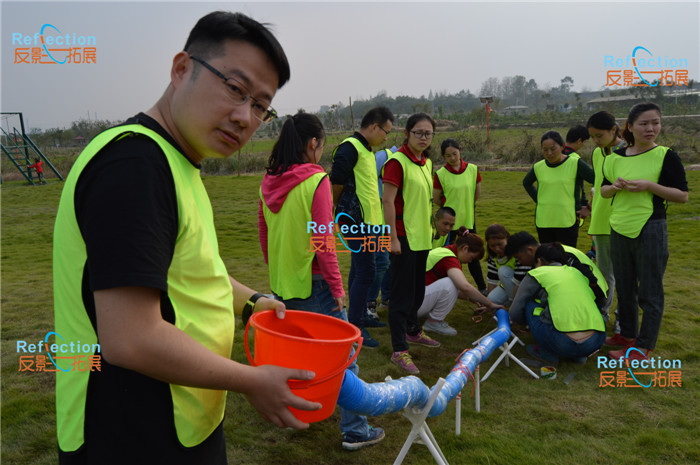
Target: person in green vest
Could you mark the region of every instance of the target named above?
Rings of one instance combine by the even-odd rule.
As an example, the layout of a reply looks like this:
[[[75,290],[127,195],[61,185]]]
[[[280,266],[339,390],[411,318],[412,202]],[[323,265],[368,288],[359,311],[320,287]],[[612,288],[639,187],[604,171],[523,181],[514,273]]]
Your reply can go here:
[[[342,142],[334,151],[332,168],[330,173],[336,216],[340,224],[355,228],[362,223],[379,226],[385,224],[378,187],[378,179],[374,155],[371,149],[385,142],[391,130],[394,119],[392,112],[386,107],[381,106],[368,111],[362,119],[359,130]],[[352,232],[345,235],[350,244],[356,242],[366,244],[372,242],[375,246],[367,246],[365,250],[351,253],[351,265],[348,279],[349,299],[348,319],[361,330],[365,348],[376,348],[379,344],[365,328],[366,324],[368,294],[376,273],[375,258],[377,235]]]
[[[408,343],[437,348],[441,344],[425,334],[418,320],[417,312],[422,303],[425,291],[425,267],[431,243],[432,191],[433,187],[432,162],[429,157],[429,148],[435,132],[435,123],[432,117],[425,113],[416,113],[408,118],[404,131],[405,142],[385,163],[382,175],[384,190],[382,199],[386,224],[390,227],[391,247],[391,299],[389,303],[389,322],[393,352],[390,360],[409,373],[419,372],[408,351]]]
[[[562,149],[562,153],[578,159],[580,157],[579,153],[584,146],[586,141],[590,138],[590,136],[586,127],[582,125],[576,125],[568,130],[565,139],[565,144]]]
[[[586,141],[590,138],[587,128],[582,125],[576,125],[568,130],[565,139],[565,144],[562,149],[562,153],[576,159],[581,159],[579,153],[584,146]],[[576,191],[575,195],[580,208],[577,212],[577,217],[579,221],[579,226],[583,226],[584,218],[590,216],[590,209],[587,198],[582,179],[578,179],[576,186]]]
[[[259,237],[264,257],[269,266],[270,286],[277,299],[281,300],[287,308],[312,312],[327,315],[347,321],[344,290],[335,250],[323,247],[330,242],[335,243],[332,229],[320,231],[308,225],[329,225],[333,220],[331,189],[328,177],[319,163],[322,155],[326,131],[316,115],[300,112],[285,121],[279,137],[272,150],[260,190],[259,213]],[[341,408],[340,428],[343,435],[342,448],[349,450],[356,450],[380,442],[384,437],[383,429],[370,427],[365,416],[358,415]],[[324,245],[320,248],[311,247],[312,239]],[[349,368],[354,374],[359,372],[354,361]]]
[[[265,26],[242,14],[217,11],[201,18],[193,28],[183,50],[175,55],[170,71],[170,84],[152,108],[97,136],[79,156],[67,177],[57,212],[53,245],[55,332],[65,340],[101,346],[101,371],[78,371],[67,368],[56,375],[57,432],[60,464],[124,464],[129,463],[226,464],[227,450],[223,427],[227,391],[241,392],[264,419],[279,427],[308,428],[287,407],[314,411],[322,406],[294,395],[288,387],[288,379],[313,379],[312,371],[271,366],[252,367],[231,360],[236,314],[248,310],[274,310],[281,319],[286,309],[281,302],[261,296],[229,275],[220,254],[211,205],[201,179],[201,162],[208,157],[225,159],[243,147],[261,124],[276,117],[270,104],[277,90],[289,80],[289,65],[281,45]]]
[[[452,310],[458,298],[471,301],[479,304],[479,308],[494,311],[502,306],[493,303],[468,282],[462,270],[462,264],[481,259],[484,254],[484,242],[478,235],[469,233],[468,229],[462,225],[458,232],[457,238],[454,244],[443,247],[434,248],[429,253],[426,265],[425,280],[425,296],[417,314],[420,319],[427,318],[422,329],[453,337],[458,331],[447,323],[446,318]]]
[[[536,260],[535,256],[541,245],[528,231],[521,231],[508,237],[505,254],[514,257],[524,267],[534,267]],[[578,266],[576,262],[580,262],[589,268],[591,272],[596,278],[598,285],[607,296],[608,289],[606,281],[600,270],[586,254],[576,248],[562,244],[564,250],[566,255],[566,260],[565,264],[572,266]],[[607,312],[603,312],[605,322],[608,320]],[[514,294],[518,292],[517,286]]]
[[[604,179],[603,172],[604,159],[614,151],[627,146],[620,133],[620,129],[613,114],[604,110],[594,114],[590,117],[587,123],[589,134],[596,146],[592,154],[592,164],[595,174],[595,179],[591,204],[591,219],[588,234],[592,236],[596,263],[605,278],[609,289],[608,296],[604,312],[609,312],[614,296],[615,283],[610,246],[610,215],[612,199],[606,199],[601,196],[601,187]],[[625,345],[620,335],[619,318],[618,310],[614,309],[615,319],[613,334],[610,338],[606,339],[606,345]]]
[[[667,147],[657,145],[655,141],[661,130],[661,111],[658,105],[650,102],[636,105],[631,109],[622,134],[629,146],[619,149],[604,159],[603,170],[604,179],[601,188],[601,197],[613,199],[610,214],[611,235],[610,240],[611,254],[617,292],[622,348],[608,353],[610,358],[646,359],[651,351],[655,349],[664,310],[663,278],[669,256],[666,214],[668,202],[686,203],[688,199],[688,186],[683,165],[677,153]],[[643,316],[640,328],[638,305],[642,310]]]
[[[541,137],[541,143],[544,159],[536,163],[523,179],[523,186],[536,204],[535,221],[539,238],[542,243],[557,242],[575,247],[578,239],[579,223],[576,212],[580,210],[580,204],[577,200],[576,191],[576,184],[582,179],[592,184],[594,180],[594,172],[583,160],[570,157],[562,153],[564,142],[560,134],[555,131],[548,131]]]
[[[580,263],[573,266],[566,265],[567,258],[561,244],[551,243],[540,246],[535,254],[535,268],[531,269],[520,285],[509,311],[510,318],[514,323],[522,325],[527,324],[538,345],[527,345],[526,350],[534,357],[547,363],[555,365],[562,359],[568,359],[578,364],[584,364],[588,356],[600,349],[605,339],[605,323],[599,309],[605,304],[605,295],[588,267]]]
[[[446,164],[434,173],[433,202],[437,205],[450,207],[456,212],[455,223],[458,227],[466,226],[471,233],[476,233],[475,220],[475,204],[481,194],[481,175],[478,171],[477,165],[461,160],[461,148],[458,142],[451,137],[443,141],[441,145],[441,152]],[[469,263],[468,268],[475,283],[482,294],[487,295],[487,288],[480,262],[476,260]],[[450,243],[454,243],[458,233],[454,229],[450,236]]]
[[[440,207],[433,216],[432,227],[432,248],[443,247],[451,244],[451,233],[455,225],[455,211],[450,207]]]

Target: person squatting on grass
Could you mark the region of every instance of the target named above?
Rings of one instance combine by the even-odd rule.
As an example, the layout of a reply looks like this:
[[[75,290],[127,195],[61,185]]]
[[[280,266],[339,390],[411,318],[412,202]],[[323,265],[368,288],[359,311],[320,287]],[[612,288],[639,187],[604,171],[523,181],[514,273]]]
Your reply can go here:
[[[496,223],[489,226],[485,231],[487,259],[487,267],[488,299],[497,304],[507,306],[511,304],[517,286],[525,276],[530,267],[524,268],[513,255],[506,255],[506,247],[510,234],[504,226]]]
[[[526,231],[521,231],[509,237],[506,244],[505,254],[509,256],[514,256],[517,260],[527,272],[535,265],[536,261],[535,257],[540,244],[531,234]],[[589,256],[578,249],[567,245],[562,244],[566,257],[566,264],[570,266],[577,266],[578,261],[587,266],[596,278],[598,285],[607,297],[608,288],[605,278]],[[602,312],[605,321],[607,323],[608,317],[606,312]],[[517,295],[518,289],[517,287],[514,294]],[[516,276],[519,271],[516,269]]]
[[[502,306],[493,303],[468,282],[462,270],[462,264],[480,260],[484,254],[484,244],[482,239],[475,234],[471,234],[467,228],[463,226],[459,229],[456,241],[453,245],[432,249],[428,254],[425,277],[425,296],[418,313],[419,318],[428,317],[422,329],[444,335],[453,336],[458,332],[444,320],[453,308],[458,298],[478,303],[482,307],[494,311]]]
[[[664,309],[663,277],[669,256],[666,217],[667,202],[685,203],[688,199],[688,188],[684,169],[679,156],[670,148],[657,145],[655,141],[661,130],[661,110],[655,103],[642,103],[632,107],[624,126],[623,135],[629,146],[617,150],[605,158],[603,169],[604,180],[601,189],[602,198],[613,198],[610,216],[611,235],[610,240],[611,255],[617,290],[622,349],[608,352],[611,358],[616,359],[626,355],[628,346],[639,349],[630,352],[629,359],[645,359],[656,346]],[[643,316],[640,329],[638,305],[642,308]]]
[[[441,153],[447,163],[434,173],[433,203],[437,205],[451,207],[455,212],[455,225],[459,227],[464,226],[472,233],[476,233],[475,222],[475,204],[481,194],[481,176],[476,165],[469,163],[461,159],[461,147],[455,139],[449,138],[443,141],[441,145]],[[468,269],[480,292],[487,294],[487,287],[479,260],[475,260],[468,263]],[[457,231],[450,232],[450,244],[457,239]]]
[[[367,112],[361,121],[360,130],[344,140],[334,151],[330,180],[333,187],[333,201],[336,208],[336,215],[343,213],[337,221],[341,224],[361,224],[382,225],[384,221],[381,202],[378,189],[378,179],[375,158],[371,147],[385,143],[395,117],[387,107],[377,107]],[[364,250],[351,253],[351,265],[348,278],[349,298],[349,321],[360,329],[364,340],[363,345],[369,348],[377,347],[379,343],[371,337],[365,328],[368,292],[375,278],[375,251]],[[349,234],[345,237],[362,239],[354,242],[377,243],[377,235]]]
[[[596,263],[605,278],[609,289],[607,302],[603,310],[607,313],[612,305],[615,287],[615,281],[612,263],[610,244],[610,217],[612,198],[603,198],[601,194],[601,186],[603,182],[603,168],[604,160],[614,151],[627,146],[620,134],[620,130],[614,116],[605,110],[592,115],[587,122],[588,132],[596,146],[592,154],[592,164],[595,174],[591,205],[591,216],[588,234],[592,236],[595,253]],[[614,335],[606,340],[607,345],[624,344],[620,338],[619,313],[616,308],[615,312]]]
[[[526,175],[523,180],[524,188],[536,204],[535,221],[540,242],[558,242],[575,247],[578,239],[579,221],[577,215],[580,207],[576,193],[576,184],[582,179],[590,183],[594,183],[594,172],[582,159],[571,157],[562,153],[564,142],[560,134],[555,131],[549,131],[543,134],[541,141],[544,159],[536,163]],[[538,186],[534,187],[536,181]]]
[[[599,350],[605,339],[605,323],[599,309],[605,304],[606,297],[589,267],[577,261],[573,266],[566,265],[567,258],[561,244],[552,243],[540,245],[535,254],[535,266],[523,280],[509,310],[510,317],[515,324],[528,325],[539,346],[527,345],[527,351],[533,356],[550,364],[557,364],[560,358],[569,359],[580,364],[584,363],[589,355]]]
[[[259,238],[264,257],[269,266],[270,286],[276,297],[291,309],[307,311],[331,316],[346,321],[345,295],[335,251],[316,252],[310,249],[306,225],[313,221],[319,224],[329,224],[332,220],[333,205],[329,178],[319,164],[323,151],[325,132],[322,124],[316,115],[300,112],[285,121],[279,137],[272,150],[266,172],[261,185],[258,216]],[[384,438],[383,429],[369,427],[366,417],[355,414],[341,408],[340,428],[343,435],[342,447],[353,450],[379,442]],[[333,231],[327,231],[314,237],[322,237],[324,245],[328,237],[333,238]],[[354,374],[359,372],[354,361],[349,368]]]
[[[391,299],[389,303],[389,322],[393,352],[390,360],[409,373],[419,373],[408,351],[408,342],[431,347],[439,347],[439,343],[425,334],[418,320],[417,313],[423,301],[425,290],[425,269],[428,253],[431,248],[431,220],[433,180],[432,175],[432,164],[428,151],[435,129],[435,121],[427,113],[417,113],[408,118],[404,132],[406,138],[403,145],[387,160],[383,170],[383,201],[385,221],[390,228],[391,244]]]
[[[260,296],[230,276],[219,253],[211,205],[201,180],[200,167],[204,157],[225,158],[240,150],[262,123],[276,116],[270,104],[275,94],[289,79],[289,66],[282,47],[265,26],[240,13],[215,12],[202,17],[193,28],[183,50],[173,58],[168,88],[152,108],[97,136],[82,152],[67,178],[58,209],[54,238],[54,295],[56,332],[65,339],[100,343],[103,358],[100,371],[73,371],[56,375],[56,399],[59,460],[61,464],[124,464],[128,463],[221,464],[228,463],[223,424],[227,390],[241,392],[263,418],[279,427],[305,428],[309,426],[295,418],[287,406],[314,411],[322,406],[291,394],[287,380],[314,378],[311,371],[270,366],[253,367],[230,360],[236,317],[246,307],[274,310],[281,319],[286,307],[280,302]]]

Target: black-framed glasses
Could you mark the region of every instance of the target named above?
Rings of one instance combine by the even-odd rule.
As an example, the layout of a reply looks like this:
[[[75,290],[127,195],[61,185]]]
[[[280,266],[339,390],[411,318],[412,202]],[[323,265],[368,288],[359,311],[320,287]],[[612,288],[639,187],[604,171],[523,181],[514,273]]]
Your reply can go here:
[[[388,130],[384,129],[381,125],[378,124],[377,126],[388,136],[390,134],[390,130]]]
[[[191,59],[199,63],[222,80],[227,87],[230,100],[236,105],[241,105],[252,100],[252,112],[255,117],[265,124],[278,117],[275,109],[261,101],[253,97],[247,89],[241,82],[234,78],[226,76],[208,63],[200,58],[190,55]]]
[[[414,136],[420,139],[428,139],[432,138],[435,134],[435,132],[412,131],[410,131]]]

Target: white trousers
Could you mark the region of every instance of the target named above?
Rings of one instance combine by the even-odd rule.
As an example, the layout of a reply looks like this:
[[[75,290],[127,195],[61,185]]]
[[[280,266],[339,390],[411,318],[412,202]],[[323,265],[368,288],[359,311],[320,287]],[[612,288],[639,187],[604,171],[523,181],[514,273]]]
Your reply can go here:
[[[453,308],[458,298],[458,290],[452,281],[449,277],[445,277],[434,282],[426,287],[424,299],[422,304],[418,311],[418,318],[423,318],[427,316],[434,320],[443,321]]]

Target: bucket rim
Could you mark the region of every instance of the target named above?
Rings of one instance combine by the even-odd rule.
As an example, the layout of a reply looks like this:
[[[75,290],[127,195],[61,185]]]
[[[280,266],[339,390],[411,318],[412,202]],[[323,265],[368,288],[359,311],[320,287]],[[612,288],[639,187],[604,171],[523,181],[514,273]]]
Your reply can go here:
[[[332,324],[344,323],[354,330],[353,336],[341,339],[325,339],[309,338],[290,335],[264,327],[256,324],[258,319],[266,317],[271,313],[275,314],[274,310],[267,310],[253,313],[250,319],[250,325],[257,331],[262,331],[273,335],[300,342],[309,342],[329,344],[345,344],[357,341],[361,334],[360,329],[348,322],[332,316],[307,311],[288,309],[285,312],[285,320],[289,314],[295,315],[304,314],[313,318],[327,319]]]

